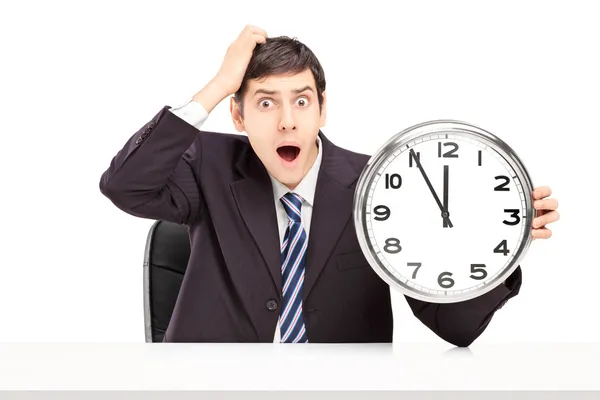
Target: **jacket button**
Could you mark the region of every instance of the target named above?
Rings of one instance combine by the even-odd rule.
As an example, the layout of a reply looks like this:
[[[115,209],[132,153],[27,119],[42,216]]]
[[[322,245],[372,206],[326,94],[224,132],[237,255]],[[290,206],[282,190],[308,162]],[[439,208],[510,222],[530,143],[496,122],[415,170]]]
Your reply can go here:
[[[137,138],[135,142],[136,144],[140,144],[144,139],[145,138],[141,136]]]
[[[142,136],[147,136],[153,131],[156,126],[157,125],[153,122],[150,122],[143,131]]]
[[[278,304],[276,300],[272,299],[271,299],[267,301],[266,304],[267,309],[271,311],[275,311],[278,307]]]

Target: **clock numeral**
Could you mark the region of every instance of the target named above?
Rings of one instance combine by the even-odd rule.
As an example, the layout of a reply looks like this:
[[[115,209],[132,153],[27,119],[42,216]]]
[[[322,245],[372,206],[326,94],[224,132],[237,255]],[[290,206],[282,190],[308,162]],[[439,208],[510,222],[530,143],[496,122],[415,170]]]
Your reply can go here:
[[[515,220],[513,221],[508,221],[504,220],[503,223],[507,225],[516,225],[520,222],[520,218],[518,214],[519,214],[520,210],[518,209],[504,209],[504,213],[505,212],[511,213],[511,217],[515,218]]]
[[[441,158],[441,157],[448,158],[458,158],[458,154],[453,154],[458,150],[459,146],[458,144],[453,142],[449,142],[443,143],[444,146],[450,146],[455,147],[451,150],[448,150],[447,152],[442,155],[442,146],[442,142],[438,142],[438,157]]]
[[[409,267],[416,267],[413,273],[412,278],[413,279],[415,279],[418,271],[419,269],[422,265],[422,263],[418,262],[408,262],[407,265]]]
[[[386,174],[385,177],[385,188],[387,189],[391,188],[396,189],[400,188],[402,184],[402,179],[400,175],[398,174]]]
[[[510,181],[509,177],[505,176],[496,176],[495,179],[497,180],[501,179],[506,181],[494,188],[494,191],[510,191],[510,188],[506,187],[510,182]]]
[[[384,251],[391,254],[395,254],[399,253],[402,249],[400,245],[400,240],[396,238],[388,238],[385,243],[386,243],[384,247]]]
[[[471,264],[471,269],[472,275],[470,275],[470,277],[477,280],[481,280],[486,278],[488,274],[486,270],[484,268],[487,266],[484,264]],[[483,274],[478,276],[477,276],[472,274],[474,274],[479,272]]]
[[[454,281],[450,276],[452,276],[452,272],[443,272],[439,275],[438,280],[438,284],[442,287],[446,289],[451,287],[454,286],[455,282]]]
[[[379,205],[374,208],[374,214],[375,212],[376,216],[374,219],[378,221],[382,221],[387,220],[390,216],[391,213],[389,208],[387,206],[383,205]]]
[[[409,154],[409,167],[413,167],[413,160],[415,157],[411,151]],[[417,161],[420,162],[420,152],[416,152],[416,156],[415,165],[414,164],[415,168],[417,165]]]
[[[507,240],[505,239],[506,240],[502,240],[498,246],[494,249],[494,253],[501,253],[505,255],[503,256],[507,256],[509,252],[508,248],[507,247]]]
[[[482,166],[482,152],[480,149],[478,152],[478,166]]]

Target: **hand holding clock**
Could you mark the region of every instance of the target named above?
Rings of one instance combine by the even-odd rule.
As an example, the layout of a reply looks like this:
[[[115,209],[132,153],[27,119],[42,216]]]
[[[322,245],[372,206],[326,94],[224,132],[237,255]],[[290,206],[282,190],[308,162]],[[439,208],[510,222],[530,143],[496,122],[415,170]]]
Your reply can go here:
[[[551,187],[546,186],[541,186],[534,189],[533,194],[534,204],[533,202],[534,207],[537,211],[537,216],[533,221],[532,235],[534,240],[538,238],[541,239],[549,239],[552,235],[552,231],[546,227],[547,224],[558,221],[560,217],[558,210],[557,212],[558,204],[557,199],[552,198],[548,198],[552,193]]]
[[[557,199],[549,198],[552,192],[548,186],[534,187],[524,165],[514,151],[498,137],[473,125],[451,120],[439,120],[416,125],[401,132],[386,143],[363,172],[357,186],[355,200],[355,224],[362,251],[371,257],[370,264],[383,280],[409,297],[436,303],[449,303],[470,300],[489,292],[512,276],[521,262],[532,239],[548,239],[553,234],[547,226],[559,219]],[[424,213],[434,212],[442,217],[420,218],[414,213],[422,204]],[[442,185],[435,188],[428,173],[438,175],[441,171]],[[428,235],[429,228],[437,228],[440,221],[445,235]],[[457,222],[463,229],[452,229],[457,215],[464,215],[466,220]],[[450,167],[453,163],[452,206],[450,206]],[[396,204],[397,190],[401,188],[403,194],[402,205]],[[442,247],[449,243],[442,251],[428,251]],[[407,178],[405,186],[401,181],[404,174]],[[423,192],[422,181],[428,188]],[[454,243],[465,247],[464,252]],[[382,184],[378,184],[380,177],[384,177]],[[431,203],[432,196],[437,207]],[[475,247],[471,253],[468,246]]]

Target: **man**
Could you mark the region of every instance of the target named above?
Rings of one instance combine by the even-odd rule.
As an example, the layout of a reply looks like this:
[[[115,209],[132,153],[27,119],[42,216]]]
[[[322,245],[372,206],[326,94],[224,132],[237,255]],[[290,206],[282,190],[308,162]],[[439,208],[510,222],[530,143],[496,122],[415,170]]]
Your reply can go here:
[[[393,328],[390,289],[370,267],[360,249],[351,216],[353,195],[358,177],[370,157],[337,147],[319,130],[326,122],[325,76],[317,58],[304,44],[286,37],[271,38],[260,28],[247,26],[229,48],[217,74],[189,103],[176,109],[167,106],[130,138],[100,178],[100,191],[122,210],[138,217],[176,222],[188,226],[191,244],[189,263],[165,338],[169,342],[391,342]],[[415,316],[441,338],[458,346],[468,346],[483,332],[494,314],[508,299],[517,295],[521,282],[520,266],[504,283],[478,298],[454,304],[433,304],[406,297]],[[248,136],[201,131],[200,126],[217,104],[230,95],[230,111],[235,128]],[[533,237],[548,238],[551,232],[545,225],[558,220],[557,200],[547,198],[551,189],[544,187],[534,191],[537,209],[550,211],[535,219]]]

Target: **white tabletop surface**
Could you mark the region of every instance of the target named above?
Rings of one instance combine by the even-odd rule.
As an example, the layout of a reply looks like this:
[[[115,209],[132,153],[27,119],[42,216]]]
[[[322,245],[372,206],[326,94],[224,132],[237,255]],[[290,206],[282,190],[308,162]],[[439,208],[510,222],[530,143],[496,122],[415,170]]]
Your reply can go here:
[[[468,348],[458,348],[445,344],[230,344],[135,344],[1,343],[0,348],[0,390],[86,390],[90,389],[131,390],[426,390],[600,390],[600,344],[475,344]]]

